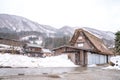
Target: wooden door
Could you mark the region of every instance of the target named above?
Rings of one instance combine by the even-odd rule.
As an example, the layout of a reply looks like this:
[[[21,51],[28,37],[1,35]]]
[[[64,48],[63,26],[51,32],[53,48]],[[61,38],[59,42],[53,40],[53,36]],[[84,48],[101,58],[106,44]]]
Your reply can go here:
[[[78,65],[80,65],[80,54],[79,53],[75,53],[75,63]]]

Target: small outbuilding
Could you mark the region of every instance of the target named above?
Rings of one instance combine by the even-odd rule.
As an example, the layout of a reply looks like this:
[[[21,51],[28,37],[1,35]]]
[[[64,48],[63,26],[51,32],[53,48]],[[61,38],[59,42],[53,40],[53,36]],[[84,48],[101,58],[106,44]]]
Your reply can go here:
[[[42,57],[43,55],[42,51],[42,47],[40,45],[27,43],[27,45],[26,43],[23,47],[23,54],[33,57]]]

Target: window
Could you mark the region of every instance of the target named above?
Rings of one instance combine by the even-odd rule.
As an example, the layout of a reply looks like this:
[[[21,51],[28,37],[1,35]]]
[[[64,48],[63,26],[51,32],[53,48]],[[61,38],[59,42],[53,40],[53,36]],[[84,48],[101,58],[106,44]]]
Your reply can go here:
[[[35,48],[32,48],[31,51],[35,51]]]
[[[85,45],[82,43],[78,43],[78,47],[83,47]]]
[[[78,39],[81,40],[82,38],[82,36],[79,36]]]

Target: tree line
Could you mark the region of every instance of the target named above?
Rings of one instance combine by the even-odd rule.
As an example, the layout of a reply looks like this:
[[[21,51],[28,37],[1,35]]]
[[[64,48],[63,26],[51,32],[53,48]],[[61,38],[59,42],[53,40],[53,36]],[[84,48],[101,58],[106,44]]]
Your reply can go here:
[[[116,32],[115,36],[116,34],[115,43],[115,51],[116,55],[120,55],[120,31]]]
[[[51,37],[45,38],[43,43],[42,46],[46,47],[44,48],[52,49],[60,46],[67,45],[69,44],[70,36],[65,36],[61,37]]]

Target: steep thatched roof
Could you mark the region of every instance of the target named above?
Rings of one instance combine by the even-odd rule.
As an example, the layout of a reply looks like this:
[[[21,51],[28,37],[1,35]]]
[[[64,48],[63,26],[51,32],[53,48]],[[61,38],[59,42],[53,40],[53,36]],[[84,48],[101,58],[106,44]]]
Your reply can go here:
[[[81,29],[76,29],[74,34],[70,41],[71,46],[72,45],[75,44],[76,40],[77,40],[80,34],[81,31],[84,35],[90,42],[99,53],[104,54],[113,54],[112,51],[109,50],[105,45],[102,40],[94,35],[88,31]]]

